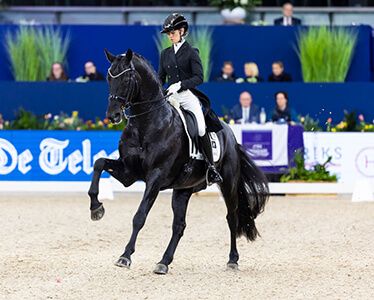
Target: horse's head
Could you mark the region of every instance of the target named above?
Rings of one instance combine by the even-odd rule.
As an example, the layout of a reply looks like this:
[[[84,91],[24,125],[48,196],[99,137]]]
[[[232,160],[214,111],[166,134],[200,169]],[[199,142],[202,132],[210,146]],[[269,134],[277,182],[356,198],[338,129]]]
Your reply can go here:
[[[110,93],[109,98],[109,102],[106,114],[107,118],[114,124],[118,124],[122,121],[124,112],[125,109],[129,108],[133,99],[137,94],[139,85],[138,83],[140,79],[139,75],[136,71],[132,60],[133,58],[133,51],[130,49],[124,54],[116,56],[105,50],[106,57],[111,64],[111,66],[108,70],[107,78],[109,85],[109,89]]]

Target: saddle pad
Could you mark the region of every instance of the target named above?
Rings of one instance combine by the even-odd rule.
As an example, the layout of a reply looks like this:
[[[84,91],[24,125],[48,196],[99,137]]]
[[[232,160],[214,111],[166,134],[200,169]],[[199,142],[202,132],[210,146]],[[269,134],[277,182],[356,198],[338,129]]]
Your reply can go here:
[[[169,97],[168,101],[177,111],[180,116],[187,136],[189,141],[189,149],[190,157],[199,160],[204,160],[203,154],[198,150],[196,146],[193,142],[190,136],[188,131],[186,121],[183,112],[181,111],[179,102],[176,101]],[[213,156],[214,162],[218,161],[220,157],[220,143],[218,137],[215,132],[208,132],[208,135],[210,139],[212,147]]]

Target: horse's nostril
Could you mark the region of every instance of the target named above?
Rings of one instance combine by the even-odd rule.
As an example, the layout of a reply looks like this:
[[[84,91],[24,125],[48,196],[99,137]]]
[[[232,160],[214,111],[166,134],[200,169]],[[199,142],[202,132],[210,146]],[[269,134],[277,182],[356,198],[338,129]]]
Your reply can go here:
[[[114,119],[118,119],[122,116],[121,115],[120,113],[116,113],[114,116]]]

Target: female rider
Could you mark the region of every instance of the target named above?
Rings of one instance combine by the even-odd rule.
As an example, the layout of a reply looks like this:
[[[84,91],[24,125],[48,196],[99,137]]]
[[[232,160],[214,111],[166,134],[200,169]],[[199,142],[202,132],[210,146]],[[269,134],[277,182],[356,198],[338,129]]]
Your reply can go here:
[[[212,150],[210,140],[206,131],[206,121],[212,131],[219,131],[222,127],[214,113],[210,108],[210,103],[208,98],[201,92],[195,88],[203,82],[203,70],[198,49],[190,46],[184,38],[187,34],[188,28],[188,22],[182,15],[175,13],[170,15],[165,19],[161,33],[166,33],[173,45],[161,52],[158,75],[164,86],[167,76],[168,82],[168,87],[167,92],[185,109],[193,112],[197,120],[200,142],[208,167],[207,180],[209,184],[222,182],[222,178],[216,169],[214,165]],[[200,101],[202,101],[204,108],[204,113],[202,112]]]

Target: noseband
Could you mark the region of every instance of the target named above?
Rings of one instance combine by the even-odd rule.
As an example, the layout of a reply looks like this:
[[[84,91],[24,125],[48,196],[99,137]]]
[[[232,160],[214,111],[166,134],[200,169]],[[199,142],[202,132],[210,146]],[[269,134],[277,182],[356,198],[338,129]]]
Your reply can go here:
[[[108,73],[111,78],[117,78],[129,71],[130,71],[130,85],[126,97],[119,96],[114,94],[109,94],[109,100],[113,100],[120,103],[123,114],[126,119],[137,117],[158,109],[166,103],[166,101],[159,106],[153,109],[139,114],[133,115],[126,115],[125,110],[130,108],[132,106],[138,105],[155,102],[169,98],[170,94],[154,100],[148,101],[144,101],[137,103],[132,103],[132,99],[136,88],[138,84],[135,77],[135,69],[134,65],[132,61],[130,61],[130,68],[126,69],[118,74],[114,76],[111,72],[111,66],[108,70]]]

